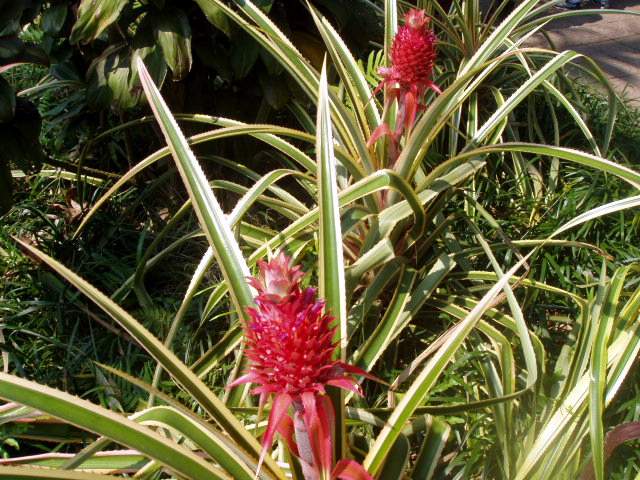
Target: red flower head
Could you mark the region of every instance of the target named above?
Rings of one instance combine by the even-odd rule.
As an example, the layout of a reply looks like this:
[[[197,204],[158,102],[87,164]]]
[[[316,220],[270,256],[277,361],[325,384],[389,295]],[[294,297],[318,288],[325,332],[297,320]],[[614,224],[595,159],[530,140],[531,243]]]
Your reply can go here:
[[[380,125],[372,135],[368,143],[370,146],[383,135],[390,135],[396,144],[403,130],[412,128],[420,102],[420,97],[430,88],[439,93],[439,89],[432,81],[432,72],[436,57],[436,37],[432,30],[428,27],[430,19],[426,16],[424,10],[412,9],[405,16],[405,25],[399,28],[391,47],[391,66],[387,68],[380,68],[379,72],[383,78],[374,94],[384,87],[392,87],[390,100],[398,99],[400,107],[396,121],[396,132],[391,132],[386,124]]]
[[[299,266],[292,266],[289,257],[281,253],[269,262],[259,262],[260,273],[257,278],[248,280],[259,293],[255,300],[255,307],[247,310],[251,320],[245,327],[246,354],[250,362],[249,371],[228,386],[232,387],[244,383],[257,384],[251,393],[260,394],[261,407],[272,394],[273,402],[266,431],[263,440],[263,450],[260,463],[272,441],[276,431],[280,432],[289,445],[293,453],[298,455],[298,450],[294,440],[301,430],[307,432],[312,452],[300,453],[303,462],[310,471],[330,471],[333,465],[331,420],[334,416],[332,404],[325,394],[325,386],[330,385],[360,393],[360,388],[353,374],[370,376],[360,369],[332,359],[336,347],[333,343],[335,328],[329,327],[334,318],[324,313],[324,302],[318,299],[314,288],[301,289],[300,280],[304,274]],[[294,411],[294,420],[288,414],[291,406]]]
[[[411,90],[420,95],[433,85],[431,78],[436,55],[436,36],[428,27],[430,19],[425,14],[423,10],[412,9],[405,16],[405,25],[399,29],[394,39],[391,49],[391,67],[383,69],[380,72],[384,78],[384,82],[399,82],[401,90]]]

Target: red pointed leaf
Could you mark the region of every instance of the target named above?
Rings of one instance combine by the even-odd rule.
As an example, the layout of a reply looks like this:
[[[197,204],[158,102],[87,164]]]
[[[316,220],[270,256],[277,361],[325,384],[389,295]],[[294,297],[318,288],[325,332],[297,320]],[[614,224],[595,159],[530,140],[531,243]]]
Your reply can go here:
[[[262,452],[261,452],[257,470],[259,473],[264,458],[273,442],[273,438],[278,427],[283,419],[286,418],[288,409],[292,402],[292,398],[287,394],[280,394],[275,396],[270,414],[266,431],[265,431],[262,444],[263,444]]]
[[[277,431],[285,442],[287,446],[290,451],[294,456],[298,457],[300,456],[298,450],[295,440],[294,435],[294,426],[293,421],[288,415],[282,419],[277,428]]]
[[[347,459],[342,459],[336,466],[333,471],[331,478],[337,480],[374,480],[372,476],[366,471],[362,465],[353,460]]]
[[[227,385],[225,389],[230,389],[235,387],[241,384],[252,383],[259,379],[258,378],[253,372],[249,372],[239,377],[235,380]]]
[[[359,386],[355,380],[348,378],[340,378],[338,379],[328,380],[327,384],[332,386],[356,393],[357,395],[362,396],[362,392]]]
[[[340,368],[344,372],[361,376],[374,381],[378,383],[385,384],[385,382],[379,378],[375,376],[356,366],[352,365],[342,362],[336,362],[336,366]]]
[[[367,147],[370,147],[375,144],[377,140],[384,136],[392,136],[392,131],[386,123],[383,123],[376,128],[367,142]]]
[[[330,472],[333,465],[333,448],[328,413],[322,404],[319,409],[317,402],[318,397],[313,393],[306,392],[301,395],[304,411],[303,417],[309,437],[310,444],[316,465],[322,472]]]
[[[418,108],[418,99],[416,93],[413,89],[405,94],[404,99],[404,108],[406,109],[405,113],[404,122],[404,128],[407,130],[411,129],[415,121],[416,116]]]

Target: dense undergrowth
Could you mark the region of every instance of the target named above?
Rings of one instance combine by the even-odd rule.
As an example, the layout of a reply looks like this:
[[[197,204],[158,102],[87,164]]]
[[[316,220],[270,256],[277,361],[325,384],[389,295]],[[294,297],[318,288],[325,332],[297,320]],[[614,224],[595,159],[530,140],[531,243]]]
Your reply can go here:
[[[633,207],[594,217],[563,234],[560,241],[534,252],[509,289],[495,295],[485,313],[487,321],[466,335],[411,416],[412,427],[384,449],[375,441],[419,375],[422,363],[448,345],[448,338],[508,269],[565,224],[604,205],[634,196],[638,185],[594,160],[573,162],[551,147],[578,149],[638,171],[636,148],[640,145],[640,112],[622,104],[613,123],[612,100],[585,87],[569,88],[561,68],[548,74],[546,84],[528,85],[531,76],[559,58],[555,52],[526,51],[526,69],[516,57],[472,85],[459,80],[467,62],[477,60],[476,77],[508,47],[491,49],[482,63],[474,55],[508,12],[499,12],[476,30],[481,16],[476,2],[453,2],[449,15],[436,6],[428,6],[440,44],[433,78],[443,91],[468,88],[470,93],[439,112],[429,109],[439,97],[429,92],[415,131],[430,148],[426,155],[413,137],[403,137],[401,147],[421,160],[403,170],[403,156],[390,162],[388,140],[369,149],[371,168],[357,155],[384,110],[370,95],[380,80],[376,69],[385,62],[380,46],[389,46],[402,3],[387,1],[370,14],[387,26],[385,37],[349,43],[358,54],[366,86],[347,82],[345,54],[324,20],[315,19],[325,38],[316,32],[310,12],[303,26],[283,17],[283,6],[276,2],[271,16],[289,33],[307,27],[303,53],[327,51],[335,67],[329,70],[329,97],[338,158],[337,187],[340,191],[387,168],[400,174],[417,196],[444,177],[469,161],[487,162],[464,178],[447,177],[452,183],[423,201],[426,228],[416,234],[412,229],[419,216],[410,209],[387,235],[375,236],[376,218],[400,196],[388,190],[353,200],[341,213],[347,298],[350,359],[387,382],[406,381],[401,388],[366,381],[364,398],[349,403],[350,455],[376,471],[378,478],[422,477],[410,468],[428,465],[430,478],[575,478],[592,462],[587,403],[580,403],[574,425],[558,424],[558,452],[543,451],[536,436],[558,413],[582,374],[592,374],[590,340],[614,337],[594,329],[614,317],[618,334],[638,320],[637,309],[640,214]],[[228,337],[242,315],[220,288],[227,272],[211,261],[189,302],[184,299],[209,242],[194,213],[183,205],[188,198],[197,205],[197,195],[185,188],[171,158],[164,158],[135,176],[96,207],[114,181],[165,144],[164,136],[145,107],[87,109],[86,87],[73,85],[30,94],[44,119],[40,139],[47,159],[39,174],[14,174],[14,207],[2,217],[0,236],[0,329],[4,371],[70,392],[121,414],[148,408],[148,385],[153,384],[195,412],[203,414],[199,397],[156,370],[157,361],[139,345],[140,340],[39,260],[35,263],[22,253],[14,238],[41,250],[111,297],[161,341],[172,335],[171,348],[183,363],[190,366],[247,426],[258,420],[255,401],[243,391],[223,388],[242,366]],[[228,215],[257,180],[279,168],[283,178],[271,180],[233,233],[247,259],[317,205],[316,172],[299,159],[314,158],[317,71],[287,64],[289,46],[261,15],[246,7],[227,20],[234,33],[220,44],[244,42],[253,31],[261,61],[226,77],[215,70],[202,76],[203,52],[193,60],[193,81],[217,93],[250,91],[252,98],[270,97],[234,113],[233,106],[205,102],[211,109],[197,109],[177,93],[182,82],[166,83],[163,92],[187,136],[208,133],[220,114],[254,124],[269,124],[262,133],[284,136],[291,144],[267,149],[249,128],[243,135],[193,146],[219,203]],[[75,453],[96,437],[47,423],[3,423],[9,427],[0,435],[0,453],[9,458],[44,452]],[[601,412],[605,431],[640,418],[637,362],[629,361],[622,386]],[[304,282],[314,285],[325,281],[317,266],[322,256],[323,220],[287,238],[287,249],[310,272]],[[627,442],[606,462],[610,478],[633,479],[640,470],[637,443]],[[18,92],[38,85],[47,70],[23,65],[3,75]],[[498,149],[449,165],[447,161],[472,149],[525,141],[550,146],[545,152]],[[264,79],[269,68],[298,79],[283,93]],[[350,25],[349,15],[329,2],[318,2],[332,23]],[[432,287],[425,278],[448,257],[456,260]],[[403,326],[388,342],[381,340],[380,327],[390,320]],[[525,85],[527,98],[506,113],[501,107]],[[412,311],[411,298],[421,295],[420,282],[425,282],[426,300]],[[166,478],[169,474],[151,464],[146,478]],[[526,456],[539,448],[549,471]],[[37,19],[27,40],[43,42]],[[145,383],[134,386],[130,378],[101,367],[104,363]],[[474,405],[510,393],[512,401]],[[481,136],[482,129],[497,110],[500,118]],[[203,22],[195,8],[186,12],[191,22]],[[530,334],[517,330],[519,310]],[[137,456],[126,467],[134,472],[143,462]],[[280,449],[276,459],[295,462]],[[265,478],[278,478],[278,471],[266,469]],[[535,363],[539,371],[536,383],[530,385]],[[247,452],[246,465],[255,466],[255,459]],[[577,125],[576,114],[585,119],[584,128]],[[518,41],[511,28],[505,38]],[[189,118],[191,112],[213,117]],[[570,113],[561,99],[577,109]],[[365,30],[382,33],[374,24]]]

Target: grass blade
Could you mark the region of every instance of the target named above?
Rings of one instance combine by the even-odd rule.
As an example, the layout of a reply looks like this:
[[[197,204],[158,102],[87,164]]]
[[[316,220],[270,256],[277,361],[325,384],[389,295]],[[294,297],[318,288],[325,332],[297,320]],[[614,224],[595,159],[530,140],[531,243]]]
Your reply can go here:
[[[605,480],[604,428],[603,419],[605,403],[607,355],[607,347],[609,343],[619,300],[624,284],[628,268],[617,269],[609,287],[608,298],[603,299],[604,303],[594,339],[590,361],[591,376],[590,381],[590,399],[589,403],[591,439],[594,472],[596,480]],[[603,276],[606,276],[606,262],[603,260]]]
[[[322,16],[311,5],[310,10],[317,27],[345,86],[357,111],[366,136],[368,137],[373,130],[382,122],[375,102],[371,100],[372,92],[366,79],[346,45],[326,18]]]
[[[0,478],[6,478],[10,480],[71,480],[112,480],[117,477],[92,473],[78,472],[38,468],[18,467],[10,467],[0,466]]]
[[[505,286],[511,277],[527,260],[532,255],[532,251],[512,267],[482,298],[465,319],[456,326],[443,344],[428,362],[409,388],[397,406],[393,411],[387,423],[378,436],[364,461],[364,467],[374,475],[379,472],[391,447],[400,433],[400,429],[409,419],[434,385],[448,363],[484,313],[490,307],[493,300],[496,296]]]
[[[118,443],[135,449],[164,464],[173,470],[190,478],[208,478],[225,480],[226,475],[187,449],[139,424],[102,407],[60,391],[4,373],[0,373],[0,397],[35,408],[84,429],[109,438]]]
[[[433,476],[439,459],[450,434],[451,428],[446,422],[435,417],[426,415],[427,428],[428,427],[411,475],[412,480],[430,480]]]
[[[238,314],[242,318],[246,318],[245,308],[253,304],[253,295],[245,278],[250,277],[250,272],[227,220],[209,185],[209,183],[188,144],[177,123],[174,119],[147,71],[142,60],[138,58],[137,67],[141,82],[150,105],[162,130],[193,204],[194,209],[205,234],[211,245],[226,282]]]
[[[97,289],[63,265],[34,247],[22,242],[18,243],[30,254],[47,265],[72,284],[111,317],[135,339],[202,407],[205,412],[209,415],[228,433],[231,438],[247,451],[253,453],[257,459],[261,450],[261,446],[219,399],[203,382],[150,332],[122,308]],[[268,456],[265,461],[269,468],[280,477],[282,472]]]
[[[368,372],[376,362],[383,354],[393,339],[399,332],[399,326],[406,314],[407,303],[413,299],[413,285],[417,277],[418,272],[412,269],[406,269],[402,268],[399,277],[397,287],[394,292],[394,296],[387,307],[384,315],[369,338],[355,355],[355,364]]]
[[[333,149],[332,125],[329,108],[328,91],[325,60],[320,78],[316,131],[317,135],[316,151],[318,168],[318,187],[319,231],[318,236],[319,266],[318,271],[320,296],[326,300],[326,310],[334,317],[337,327],[334,341],[337,345],[335,356],[346,361],[347,328],[346,293],[343,250],[336,176],[336,164]],[[344,419],[344,395],[341,390],[334,389],[331,393],[336,415],[334,450],[338,459],[343,459],[346,447],[346,433]]]
[[[134,415],[132,419],[140,423],[161,424],[175,429],[197,445],[230,474],[237,480],[254,480],[254,474],[240,456],[238,451],[231,448],[226,439],[214,430],[184,413],[169,407],[161,406],[148,409]]]
[[[565,160],[615,175],[624,180],[634,187],[640,189],[640,174],[634,170],[625,166],[598,156],[570,148],[520,142],[510,142],[480,147],[460,154],[457,156],[448,160],[453,165],[464,163],[474,158],[483,156],[490,153],[513,152],[519,152],[559,158]]]

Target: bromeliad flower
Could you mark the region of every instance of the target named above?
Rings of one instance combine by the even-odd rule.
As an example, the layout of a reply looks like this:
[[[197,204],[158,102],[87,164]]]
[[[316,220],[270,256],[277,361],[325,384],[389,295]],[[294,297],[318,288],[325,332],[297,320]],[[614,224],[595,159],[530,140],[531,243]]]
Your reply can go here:
[[[266,262],[262,260],[258,261],[259,273],[257,278],[249,277],[249,282],[258,292],[262,300],[268,299],[275,302],[285,298],[296,289],[299,289],[299,283],[304,274],[300,266],[291,267],[289,258],[282,252],[269,262]]]
[[[398,99],[398,113],[395,124],[397,129],[393,133],[387,124],[380,125],[373,133],[368,142],[369,146],[373,145],[381,136],[389,135],[396,146],[403,132],[410,130],[414,123],[418,109],[421,107],[420,99],[429,88],[440,94],[439,88],[432,82],[432,73],[436,55],[436,37],[432,30],[428,27],[430,19],[426,16],[424,10],[412,9],[405,16],[405,25],[400,27],[393,41],[390,54],[391,66],[387,68],[380,68],[379,72],[383,79],[374,92],[375,96],[383,87],[387,88],[387,108],[392,101]]]
[[[246,354],[250,362],[249,371],[228,386],[233,387],[247,382],[258,385],[251,392],[260,395],[260,407],[272,396],[272,407],[264,436],[260,465],[273,441],[275,433],[279,432],[293,454],[299,457],[307,479],[330,478],[349,480],[372,478],[358,463],[344,459],[334,467],[333,450],[333,423],[335,412],[325,390],[328,385],[362,394],[354,374],[370,377],[367,373],[356,367],[331,359],[336,347],[333,343],[335,328],[330,327],[334,318],[324,312],[324,302],[317,298],[316,288],[302,289],[300,283],[303,273],[300,266],[292,266],[291,260],[281,252],[275,259],[259,264],[260,274],[248,281],[258,291],[254,308],[248,308],[250,322],[245,326]]]

